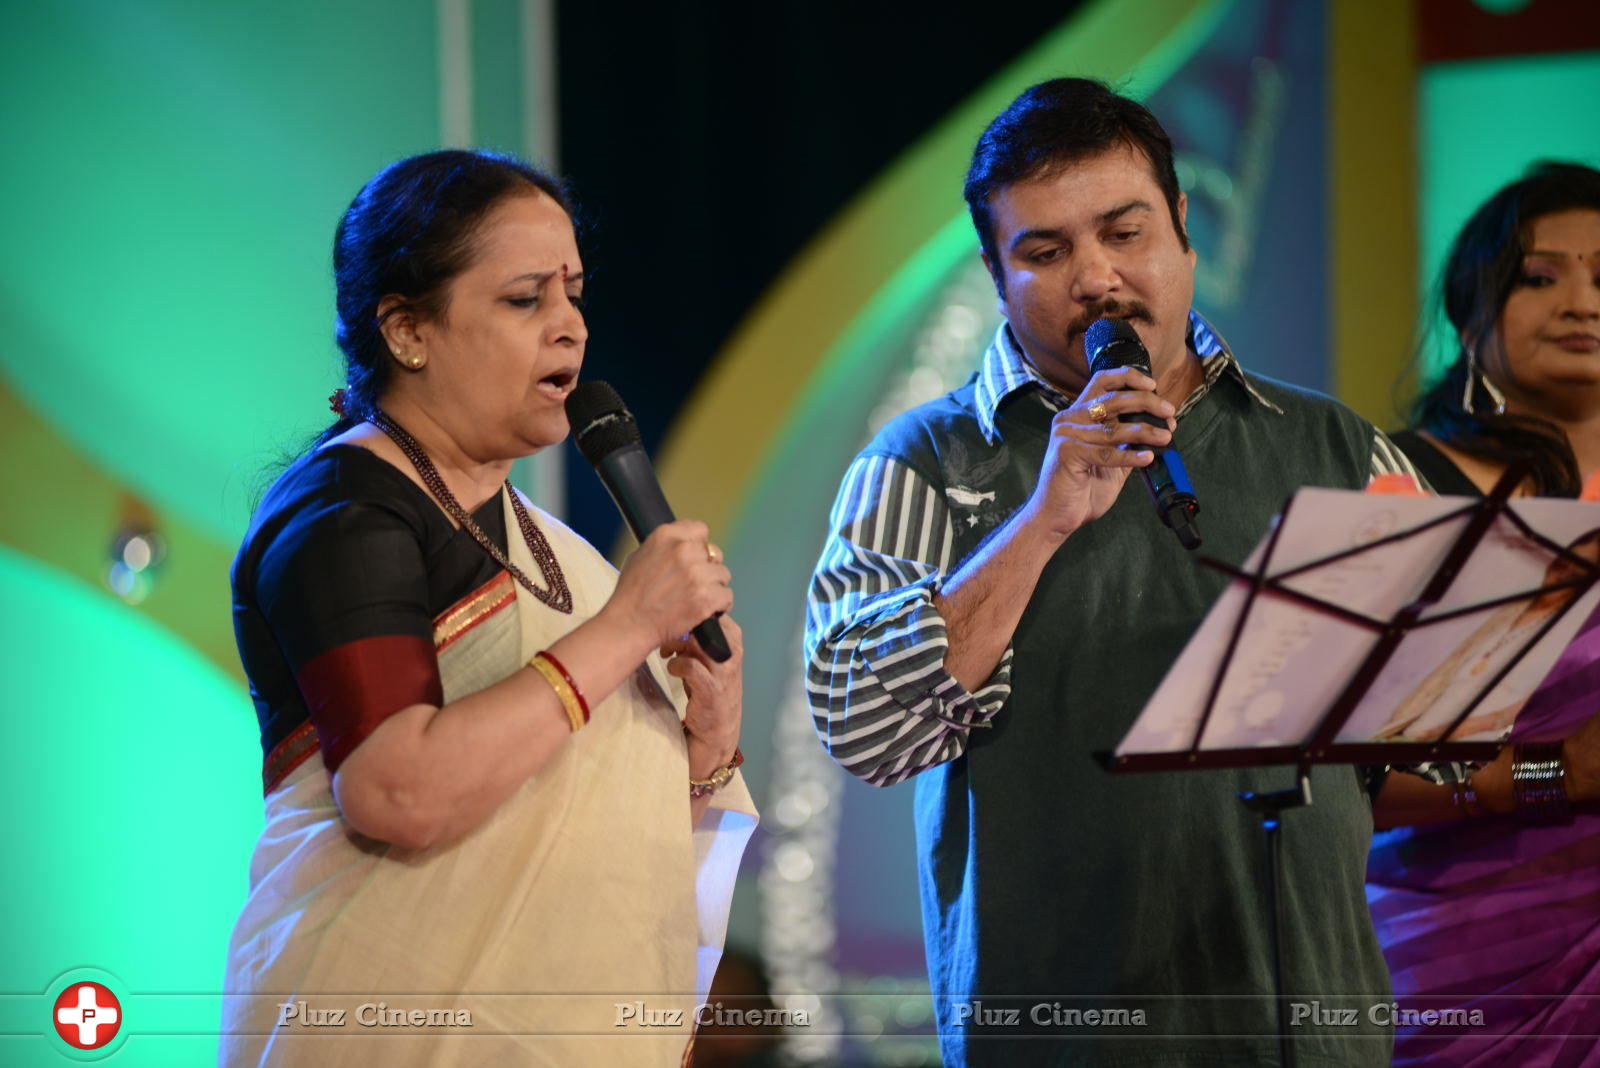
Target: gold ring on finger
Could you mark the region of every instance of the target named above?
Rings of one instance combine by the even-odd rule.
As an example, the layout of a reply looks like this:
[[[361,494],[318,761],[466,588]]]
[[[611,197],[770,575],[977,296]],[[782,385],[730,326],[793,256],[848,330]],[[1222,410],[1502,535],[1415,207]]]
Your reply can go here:
[[[707,557],[709,562],[713,564],[719,564],[722,559],[721,551],[715,546],[708,542],[707,545]]]
[[[1108,419],[1108,412],[1104,403],[1098,401],[1088,406],[1087,413],[1094,422],[1105,423]]]

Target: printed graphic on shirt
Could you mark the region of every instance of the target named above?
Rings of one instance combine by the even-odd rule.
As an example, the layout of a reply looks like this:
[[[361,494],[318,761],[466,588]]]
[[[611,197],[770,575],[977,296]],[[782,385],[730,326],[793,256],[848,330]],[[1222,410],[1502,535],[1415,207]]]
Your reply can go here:
[[[949,482],[944,492],[951,513],[952,525],[958,529],[987,531],[1001,524],[1009,514],[1009,510],[1000,508],[994,483],[1008,467],[1010,460],[1008,447],[1002,444],[988,457],[973,457],[964,442],[953,438],[946,446],[946,472]]]

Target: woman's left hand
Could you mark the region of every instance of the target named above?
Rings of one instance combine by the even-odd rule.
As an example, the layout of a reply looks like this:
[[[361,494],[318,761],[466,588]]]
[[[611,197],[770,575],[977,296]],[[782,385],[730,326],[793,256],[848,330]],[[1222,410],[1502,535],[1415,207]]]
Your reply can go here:
[[[722,663],[713,662],[690,635],[664,644],[659,652],[667,661],[667,672],[683,680],[688,698],[684,722],[692,747],[705,749],[716,762],[708,769],[690,767],[692,772],[706,773],[730,761],[738,742],[742,712],[742,665],[743,653],[742,630],[729,614],[718,617],[732,655]]]

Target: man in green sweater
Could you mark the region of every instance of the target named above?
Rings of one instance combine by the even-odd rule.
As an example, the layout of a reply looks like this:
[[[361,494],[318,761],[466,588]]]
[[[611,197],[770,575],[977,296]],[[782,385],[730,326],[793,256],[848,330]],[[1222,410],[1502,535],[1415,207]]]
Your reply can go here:
[[[1180,451],[1201,501],[1207,552],[1241,562],[1289,495],[1303,484],[1360,489],[1372,475],[1410,468],[1374,427],[1331,399],[1244,372],[1224,342],[1191,307],[1194,265],[1168,137],[1148,110],[1093,81],[1060,78],[1028,89],[989,125],[976,147],[965,193],[1005,320],[968,384],[889,423],[846,473],[811,590],[807,627],[808,693],[828,750],[849,771],[879,786],[915,777],[924,933],[943,1051],[948,1064],[1276,1064],[1276,1021],[1259,830],[1236,794],[1291,785],[1292,768],[1110,776],[1091,757],[1116,745],[1227,581],[1195,565],[1128,475],[1168,444]],[[1314,806],[1294,814],[1285,842],[1287,990],[1306,1010],[1291,1015],[1302,1064],[1387,1065],[1390,1036],[1368,1013],[1390,990],[1362,893],[1371,811],[1356,768],[1327,766],[1313,774]],[[1126,368],[1090,373],[1083,334],[1100,317],[1128,319],[1150,354],[1152,375]],[[1148,413],[1157,425],[1118,421],[1126,413]]]

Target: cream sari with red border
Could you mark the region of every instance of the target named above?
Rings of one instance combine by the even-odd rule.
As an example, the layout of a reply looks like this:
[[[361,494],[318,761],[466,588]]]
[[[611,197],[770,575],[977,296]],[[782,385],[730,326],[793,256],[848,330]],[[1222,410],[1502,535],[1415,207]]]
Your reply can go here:
[[[677,1065],[685,1058],[695,1016],[721,955],[736,869],[758,817],[741,776],[717,793],[701,821],[691,828],[681,686],[654,654],[626,685],[593,708],[592,723],[575,735],[483,825],[451,843],[413,852],[362,837],[340,818],[321,759],[304,760],[266,799],[266,825],[252,859],[250,895],[233,933],[227,968],[220,1059],[223,1064],[390,1065]],[[502,574],[437,617],[434,636],[446,702],[501,680],[603,606],[615,584],[615,569],[576,533],[529,505],[567,576],[574,613],[558,614]],[[531,576],[540,574],[521,538],[511,537],[511,560]],[[506,530],[519,529],[506,499]]]

